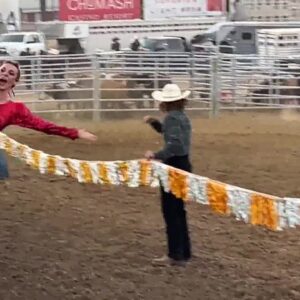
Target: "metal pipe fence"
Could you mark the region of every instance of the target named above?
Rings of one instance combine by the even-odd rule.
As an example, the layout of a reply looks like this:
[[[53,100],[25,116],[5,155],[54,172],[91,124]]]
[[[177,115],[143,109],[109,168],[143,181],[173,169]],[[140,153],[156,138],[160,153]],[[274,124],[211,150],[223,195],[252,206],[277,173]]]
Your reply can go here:
[[[281,109],[288,107],[297,107],[300,103],[300,56],[275,56],[239,55],[222,53],[216,48],[210,47],[204,51],[187,53],[145,52],[139,51],[99,52],[88,55],[46,55],[15,58],[20,62],[22,73],[21,81],[16,90],[16,98],[25,102],[37,113],[89,113],[89,117],[98,120],[107,112],[123,113],[142,111],[152,111],[157,110],[157,106],[150,96],[155,89],[161,89],[167,83],[176,83],[183,89],[188,89],[192,91],[187,110],[200,111],[207,111],[213,116],[217,116],[222,110]]]

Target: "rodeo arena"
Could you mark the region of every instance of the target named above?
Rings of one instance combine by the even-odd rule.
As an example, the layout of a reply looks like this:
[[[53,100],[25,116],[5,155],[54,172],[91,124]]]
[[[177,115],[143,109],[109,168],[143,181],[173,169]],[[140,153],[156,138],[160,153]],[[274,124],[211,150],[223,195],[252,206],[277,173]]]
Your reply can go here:
[[[151,300],[300,300],[300,183],[299,178],[300,154],[300,0],[57,0],[45,1],[0,0],[0,39],[0,218],[0,300],[69,300]]]

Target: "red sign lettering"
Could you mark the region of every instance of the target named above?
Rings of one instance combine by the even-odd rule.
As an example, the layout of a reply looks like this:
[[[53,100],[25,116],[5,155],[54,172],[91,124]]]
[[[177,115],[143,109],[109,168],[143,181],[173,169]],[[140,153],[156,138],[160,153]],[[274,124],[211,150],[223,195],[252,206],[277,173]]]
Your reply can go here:
[[[59,17],[61,21],[93,21],[100,20],[137,19],[141,19],[141,0],[60,0],[60,6]]]

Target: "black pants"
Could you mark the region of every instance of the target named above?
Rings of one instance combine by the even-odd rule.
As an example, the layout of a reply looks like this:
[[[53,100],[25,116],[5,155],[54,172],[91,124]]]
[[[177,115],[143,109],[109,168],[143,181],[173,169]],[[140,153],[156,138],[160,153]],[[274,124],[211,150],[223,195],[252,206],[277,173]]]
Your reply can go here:
[[[164,192],[161,186],[161,197],[162,211],[164,219],[166,226],[167,240],[168,244],[168,256],[175,260],[189,260],[191,256],[191,250],[190,241],[187,223],[186,214],[184,203],[182,199],[176,198],[173,194]],[[177,168],[190,172],[191,170],[191,165],[188,156],[177,156],[167,160],[164,163]]]

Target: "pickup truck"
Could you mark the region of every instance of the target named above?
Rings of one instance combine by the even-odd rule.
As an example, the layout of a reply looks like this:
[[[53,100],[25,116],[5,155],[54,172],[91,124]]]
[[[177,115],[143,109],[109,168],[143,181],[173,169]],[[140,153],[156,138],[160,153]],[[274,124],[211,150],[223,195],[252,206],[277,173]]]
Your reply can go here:
[[[13,33],[5,33],[0,36],[0,52],[5,52],[9,55],[15,57],[20,56],[21,52],[29,48],[31,53],[38,55],[40,54],[41,50],[46,51],[46,43],[45,38],[43,33],[37,32],[15,32]]]
[[[186,72],[189,66],[189,52],[190,50],[186,40],[182,37],[168,36],[163,36],[159,37],[149,37],[145,38],[140,41],[141,45],[139,51],[131,51],[133,50],[124,51],[123,57],[125,57],[126,62],[127,66],[141,68],[149,70],[154,68],[159,69],[163,72],[163,71],[174,70],[172,71]]]
[[[161,36],[159,37],[149,37],[142,39],[141,44],[141,48],[145,50],[156,52],[187,52],[189,51],[189,47],[185,38],[184,37],[168,36]]]

